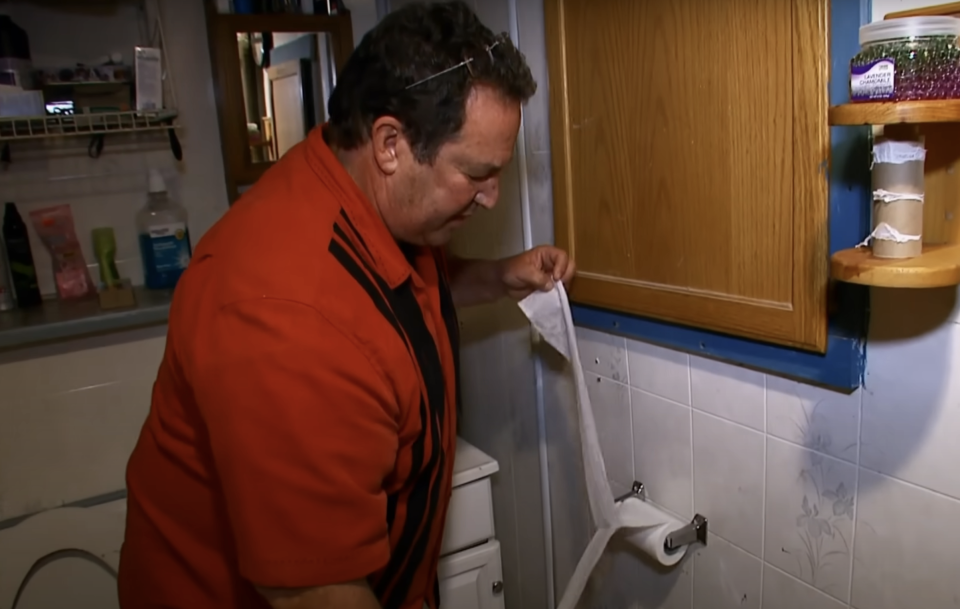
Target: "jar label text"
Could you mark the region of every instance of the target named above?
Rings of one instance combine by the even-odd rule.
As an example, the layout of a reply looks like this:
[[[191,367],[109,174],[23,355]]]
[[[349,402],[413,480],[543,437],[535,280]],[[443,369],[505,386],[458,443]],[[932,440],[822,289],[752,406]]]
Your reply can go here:
[[[895,61],[890,58],[882,58],[864,65],[851,67],[850,86],[851,101],[884,100],[890,99],[894,96],[895,88]]]

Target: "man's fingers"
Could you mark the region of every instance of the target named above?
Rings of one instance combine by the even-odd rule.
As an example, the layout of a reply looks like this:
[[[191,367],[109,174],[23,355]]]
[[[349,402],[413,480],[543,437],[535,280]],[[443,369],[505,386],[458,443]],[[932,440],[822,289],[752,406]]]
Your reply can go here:
[[[540,269],[534,269],[533,285],[530,287],[537,287],[541,290],[546,291],[552,290],[554,286],[554,280],[550,273]]]
[[[570,260],[568,254],[564,251],[558,248],[548,246],[546,249],[544,259],[543,257],[544,266],[550,270],[554,281],[563,281],[568,274],[568,269],[570,265]]]
[[[574,261],[568,258],[564,273],[561,280],[567,286],[573,279],[575,275],[576,271],[576,266]]]

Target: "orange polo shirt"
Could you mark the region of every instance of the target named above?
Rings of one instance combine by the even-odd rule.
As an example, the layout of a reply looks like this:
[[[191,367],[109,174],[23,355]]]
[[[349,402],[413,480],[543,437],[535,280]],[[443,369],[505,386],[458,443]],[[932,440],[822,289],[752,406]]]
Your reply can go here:
[[[124,609],[268,608],[254,587],[310,587],[367,578],[384,609],[438,608],[436,573],[443,527],[452,484],[457,404],[457,326],[441,251],[398,246],[374,209],[331,152],[318,129],[285,156],[204,236],[177,288],[171,308],[166,350],[154,388],[150,412],[128,466],[128,515],[119,576],[120,602]]]

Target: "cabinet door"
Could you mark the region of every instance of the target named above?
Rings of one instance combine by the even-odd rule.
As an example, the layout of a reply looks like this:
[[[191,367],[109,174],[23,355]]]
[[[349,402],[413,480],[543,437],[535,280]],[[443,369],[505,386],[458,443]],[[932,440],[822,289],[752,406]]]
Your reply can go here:
[[[450,609],[504,609],[500,552],[499,542],[493,540],[485,544],[441,559],[438,570],[441,606]]]
[[[570,294],[574,302],[822,352],[826,348],[828,259],[828,36],[829,0],[727,0],[709,3],[702,0],[545,0],[550,86],[555,233],[557,243],[572,252],[580,271]]]

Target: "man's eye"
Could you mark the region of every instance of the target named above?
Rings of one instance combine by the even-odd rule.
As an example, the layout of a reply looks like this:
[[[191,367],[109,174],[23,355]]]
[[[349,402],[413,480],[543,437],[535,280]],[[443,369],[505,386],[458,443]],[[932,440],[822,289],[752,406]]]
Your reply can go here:
[[[482,182],[488,180],[496,174],[496,170],[484,173],[479,173],[475,172],[466,174],[468,178],[474,181],[478,182]]]

